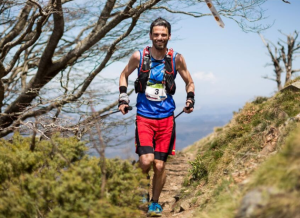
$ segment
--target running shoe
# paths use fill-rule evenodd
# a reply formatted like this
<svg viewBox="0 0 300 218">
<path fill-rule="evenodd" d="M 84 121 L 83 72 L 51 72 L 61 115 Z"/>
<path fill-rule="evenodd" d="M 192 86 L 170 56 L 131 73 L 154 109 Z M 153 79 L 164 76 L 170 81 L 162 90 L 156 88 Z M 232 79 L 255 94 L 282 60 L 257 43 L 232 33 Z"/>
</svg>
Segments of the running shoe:
<svg viewBox="0 0 300 218">
<path fill-rule="evenodd" d="M 148 208 L 147 216 L 150 217 L 161 217 L 162 215 L 162 209 L 160 205 L 161 204 L 159 204 L 155 202 L 151 202 Z"/>
</svg>

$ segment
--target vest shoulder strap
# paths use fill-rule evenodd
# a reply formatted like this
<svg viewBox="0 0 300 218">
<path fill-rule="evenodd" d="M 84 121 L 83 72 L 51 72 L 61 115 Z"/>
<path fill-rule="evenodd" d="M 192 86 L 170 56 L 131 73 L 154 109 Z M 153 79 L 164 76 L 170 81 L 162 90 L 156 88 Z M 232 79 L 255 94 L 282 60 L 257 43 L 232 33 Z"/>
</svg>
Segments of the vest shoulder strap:
<svg viewBox="0 0 300 218">
<path fill-rule="evenodd" d="M 147 46 L 147 47 L 143 49 L 142 58 L 140 69 L 140 72 L 147 73 L 150 71 L 151 66 L 151 59 L 150 55 L 149 46 Z M 174 54 L 174 50 L 171 48 L 170 48 L 164 58 L 165 64 L 165 69 L 166 73 L 171 74 L 174 76 L 175 69 L 174 68 L 173 58 Z"/>
<path fill-rule="evenodd" d="M 151 60 L 150 55 L 149 46 L 148 46 L 143 50 L 142 59 L 140 70 L 141 72 L 145 73 L 150 71 L 150 67 L 151 63 L 150 65 Z"/>
<path fill-rule="evenodd" d="M 169 48 L 167 55 L 165 57 L 165 72 L 169 74 L 172 74 L 174 77 L 174 71 L 175 73 L 173 59 L 174 52 L 172 48 L 170 50 Z"/>
</svg>

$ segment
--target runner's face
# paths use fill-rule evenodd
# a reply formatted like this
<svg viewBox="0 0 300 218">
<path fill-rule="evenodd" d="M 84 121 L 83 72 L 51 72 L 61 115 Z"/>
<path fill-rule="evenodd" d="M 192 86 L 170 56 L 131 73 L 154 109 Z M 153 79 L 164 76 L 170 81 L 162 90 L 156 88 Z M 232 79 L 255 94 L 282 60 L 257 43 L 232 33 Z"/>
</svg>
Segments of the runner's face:
<svg viewBox="0 0 300 218">
<path fill-rule="evenodd" d="M 152 35 L 150 32 L 150 39 L 152 40 L 153 44 L 154 47 L 158 50 L 162 50 L 166 48 L 168 41 L 169 39 L 170 41 L 170 36 L 166 27 L 162 26 L 154 26 L 152 30 Z"/>
</svg>

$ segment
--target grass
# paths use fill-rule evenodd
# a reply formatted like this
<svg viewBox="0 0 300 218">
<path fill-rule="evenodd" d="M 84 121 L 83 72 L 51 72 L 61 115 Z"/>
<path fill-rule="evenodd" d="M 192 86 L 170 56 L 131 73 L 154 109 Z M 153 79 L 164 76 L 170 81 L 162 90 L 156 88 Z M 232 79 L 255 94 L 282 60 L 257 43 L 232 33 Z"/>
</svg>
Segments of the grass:
<svg viewBox="0 0 300 218">
<path fill-rule="evenodd" d="M 300 113 L 300 93 L 286 90 L 270 98 L 258 97 L 251 103 L 247 103 L 244 107 L 234 114 L 232 121 L 224 127 L 218 127 L 214 129 L 214 133 L 196 143 L 187 149 L 194 152 L 197 148 L 197 156 L 195 160 L 191 162 L 190 176 L 186 178 L 184 184 L 187 190 L 192 186 L 195 190 L 189 197 L 197 197 L 201 200 L 196 201 L 202 212 L 198 212 L 197 217 L 207 217 L 211 218 L 224 217 L 234 217 L 244 194 L 255 187 L 262 185 L 271 186 L 275 184 L 277 188 L 284 191 L 284 193 L 294 199 L 300 195 L 295 190 L 300 188 L 299 182 L 300 180 L 300 158 L 296 155 L 293 160 L 295 164 L 288 168 L 294 153 L 298 154 L 295 150 L 295 141 L 299 141 L 299 155 L 300 153 L 300 137 L 295 139 L 296 136 L 292 136 L 286 144 L 290 146 L 281 147 L 286 143 L 286 138 L 296 127 L 295 123 L 289 121 L 293 117 Z M 264 162 L 266 157 L 259 155 L 266 141 L 265 137 L 271 128 L 277 128 L 279 134 L 276 147 L 280 154 L 272 157 L 255 172 L 256 166 Z M 251 176 L 255 170 L 253 178 L 249 184 L 247 183 L 241 187 L 237 185 L 239 176 L 235 176 L 235 172 L 245 172 L 245 177 Z M 287 205 L 293 206 L 292 201 L 288 201 L 288 197 L 284 195 L 282 205 Z M 273 217 L 271 216 L 266 216 L 266 211 L 258 211 L 259 217 Z M 278 212 L 275 206 L 270 205 L 269 208 L 273 208 L 272 211 Z M 199 185 L 205 180 L 205 185 Z M 188 199 L 188 193 L 184 196 Z M 274 199 L 280 198 L 276 195 Z M 300 131 L 296 134 L 300 135 Z"/>
<path fill-rule="evenodd" d="M 286 144 L 278 154 L 271 157 L 258 168 L 250 178 L 250 182 L 241 188 L 234 183 L 230 178 L 222 178 L 217 185 L 215 185 L 210 197 L 212 200 L 208 203 L 202 205 L 202 209 L 196 215 L 196 217 L 205 217 L 214 218 L 223 217 L 230 218 L 236 217 L 236 213 L 241 204 L 241 200 L 246 193 L 258 187 L 269 187 L 270 189 L 277 190 L 272 193 L 262 193 L 265 195 L 264 200 L 267 201 L 263 203 L 264 207 L 261 207 L 254 212 L 253 218 L 266 218 L 270 217 L 283 218 L 293 218 L 300 214 L 300 204 L 299 200 L 300 194 L 300 126 L 289 138 L 286 142 Z M 206 194 L 202 193 L 201 197 Z"/>
</svg>

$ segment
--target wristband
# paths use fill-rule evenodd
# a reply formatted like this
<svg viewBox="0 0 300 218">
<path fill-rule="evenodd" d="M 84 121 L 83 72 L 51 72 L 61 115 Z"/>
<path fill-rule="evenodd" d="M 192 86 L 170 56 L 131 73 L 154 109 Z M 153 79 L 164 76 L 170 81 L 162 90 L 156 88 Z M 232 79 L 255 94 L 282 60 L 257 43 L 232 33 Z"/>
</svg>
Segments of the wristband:
<svg viewBox="0 0 300 218">
<path fill-rule="evenodd" d="M 123 93 L 127 93 L 127 87 L 125 86 L 120 86 L 119 89 L 120 94 Z"/>
<path fill-rule="evenodd" d="M 189 98 L 193 98 L 193 100 L 195 95 L 194 92 L 188 92 L 187 95 L 187 100 Z"/>
<path fill-rule="evenodd" d="M 187 94 L 187 100 L 193 101 L 191 102 L 193 103 L 189 102 L 189 108 L 194 108 L 195 101 L 194 96 L 194 92 L 190 92 L 188 93 Z"/>
<path fill-rule="evenodd" d="M 127 104 L 131 101 L 129 101 L 129 95 L 128 97 L 127 93 L 121 93 L 119 96 L 119 102 L 126 102 Z"/>
<path fill-rule="evenodd" d="M 119 96 L 119 103 L 118 108 L 119 106 L 124 104 L 129 105 L 130 100 L 129 99 L 129 95 L 128 97 L 127 93 L 121 93 Z"/>
<path fill-rule="evenodd" d="M 120 107 L 122 105 L 129 105 L 127 102 L 123 101 L 119 101 L 118 107 Z"/>
</svg>

